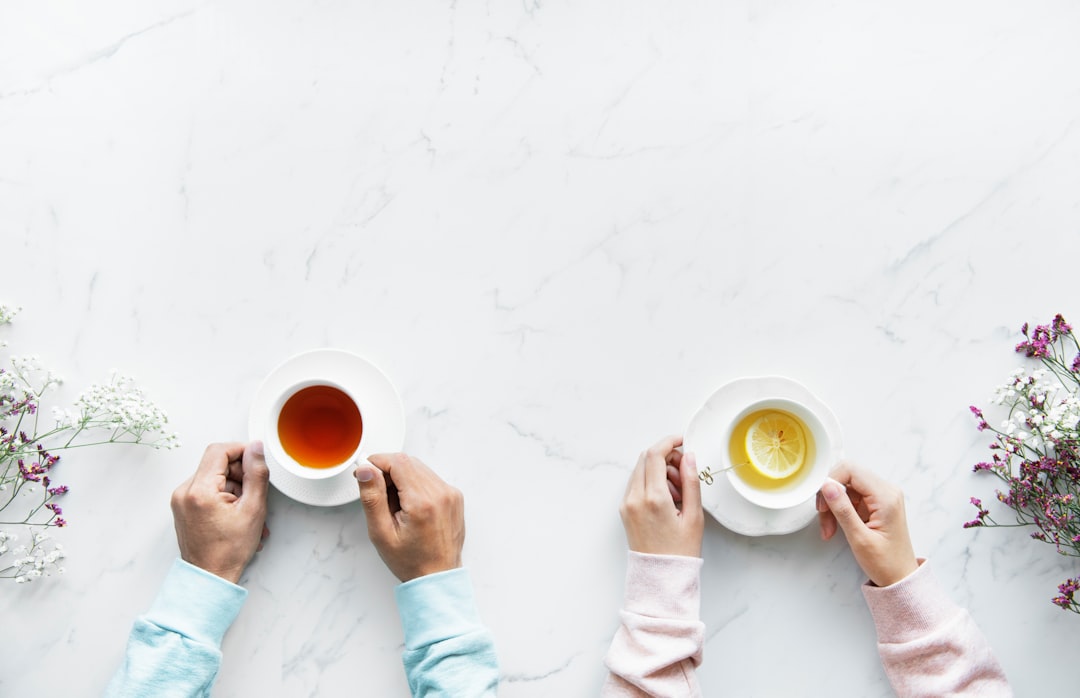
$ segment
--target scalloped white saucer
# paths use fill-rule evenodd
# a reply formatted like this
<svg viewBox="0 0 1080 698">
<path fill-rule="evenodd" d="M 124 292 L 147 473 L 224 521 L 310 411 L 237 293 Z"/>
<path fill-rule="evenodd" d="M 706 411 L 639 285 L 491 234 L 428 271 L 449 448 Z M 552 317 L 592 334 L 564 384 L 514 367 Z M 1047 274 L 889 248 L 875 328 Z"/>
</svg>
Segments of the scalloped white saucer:
<svg viewBox="0 0 1080 698">
<path fill-rule="evenodd" d="M 362 416 L 364 428 L 363 446 L 366 453 L 399 452 L 404 444 L 405 428 L 404 407 L 400 397 L 388 377 L 369 361 L 352 353 L 335 349 L 317 349 L 293 356 L 271 371 L 256 392 L 249 415 L 249 439 L 265 440 L 264 430 L 270 421 L 270 412 L 278 396 L 289 387 L 301 381 L 316 378 L 330 380 L 365 398 L 365 409 Z M 287 471 L 267 453 L 267 461 L 271 483 L 284 494 L 297 501 L 314 506 L 339 506 L 359 499 L 359 488 L 350 468 L 335 476 L 321 480 L 307 480 Z"/>
<path fill-rule="evenodd" d="M 840 425 L 832 411 L 803 385 L 791 379 L 779 376 L 739 378 L 718 388 L 691 420 L 684 437 L 683 451 L 696 454 L 699 471 L 709 468 L 714 472 L 712 485 L 702 482 L 702 506 L 722 525 L 734 532 L 749 536 L 780 535 L 801 530 L 817 517 L 814 498 L 787 509 L 767 509 L 751 503 L 738 494 L 730 483 L 725 472 L 716 473 L 727 466 L 726 444 L 722 443 L 727 428 L 740 411 L 750 403 L 769 398 L 785 398 L 801 403 L 816 414 L 829 434 L 833 449 L 831 454 L 821 454 L 835 463 L 841 458 L 842 446 Z"/>
</svg>

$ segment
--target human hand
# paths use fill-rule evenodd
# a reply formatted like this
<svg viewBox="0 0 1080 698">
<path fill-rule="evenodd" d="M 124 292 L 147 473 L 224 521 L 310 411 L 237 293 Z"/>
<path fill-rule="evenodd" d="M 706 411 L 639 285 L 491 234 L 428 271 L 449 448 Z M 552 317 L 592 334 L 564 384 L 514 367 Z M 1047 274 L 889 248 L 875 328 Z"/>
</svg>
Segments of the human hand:
<svg viewBox="0 0 1080 698">
<path fill-rule="evenodd" d="M 463 494 L 446 483 L 420 460 L 402 453 L 374 455 L 356 468 L 354 474 L 358 481 L 370 538 L 383 561 L 394 575 L 403 582 L 423 576 L 460 567 L 465 533 Z"/>
<path fill-rule="evenodd" d="M 894 584 L 911 574 L 919 566 L 911 542 L 906 519 L 903 491 L 870 472 L 842 462 L 830 475 L 835 482 L 826 481 L 817 497 L 817 507 L 822 538 L 829 541 L 840 527 L 844 532 L 855 559 L 872 583 L 879 587 Z"/>
<path fill-rule="evenodd" d="M 655 444 L 640 455 L 629 481 L 620 511 L 630 550 L 642 553 L 677 555 L 700 557 L 704 525 L 699 477 L 694 456 L 676 450 L 682 443 L 682 436 L 670 436 Z"/>
<path fill-rule="evenodd" d="M 195 473 L 173 492 L 171 502 L 178 542 L 183 560 L 236 584 L 244 569 L 269 533 L 265 525 L 268 473 L 260 441 L 246 445 L 239 443 L 213 444 L 208 446 Z"/>
</svg>

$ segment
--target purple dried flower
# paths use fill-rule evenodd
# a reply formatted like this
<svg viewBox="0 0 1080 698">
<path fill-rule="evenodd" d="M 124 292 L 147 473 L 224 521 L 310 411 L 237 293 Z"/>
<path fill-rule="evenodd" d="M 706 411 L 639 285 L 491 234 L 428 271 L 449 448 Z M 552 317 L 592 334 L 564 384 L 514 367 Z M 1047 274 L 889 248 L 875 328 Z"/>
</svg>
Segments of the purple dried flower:
<svg viewBox="0 0 1080 698">
<path fill-rule="evenodd" d="M 968 407 L 971 412 L 979 421 L 977 428 L 980 432 L 986 429 L 990 426 L 985 420 L 982 411 L 977 407 L 972 405 Z"/>
<path fill-rule="evenodd" d="M 1051 328 L 1054 335 L 1055 339 L 1071 332 L 1071 327 L 1064 319 L 1060 313 L 1056 314 L 1052 322 Z"/>
<path fill-rule="evenodd" d="M 1030 338 L 1016 345 L 1015 351 L 1019 353 L 1024 353 L 1027 357 L 1034 358 L 1041 358 L 1049 355 L 1049 348 L 1054 340 L 1050 326 L 1038 325 L 1031 334 Z"/>
<path fill-rule="evenodd" d="M 18 462 L 19 471 L 24 480 L 34 482 L 39 482 L 44 471 L 38 463 L 34 463 L 29 466 L 25 465 L 24 461 L 20 459 Z"/>
</svg>

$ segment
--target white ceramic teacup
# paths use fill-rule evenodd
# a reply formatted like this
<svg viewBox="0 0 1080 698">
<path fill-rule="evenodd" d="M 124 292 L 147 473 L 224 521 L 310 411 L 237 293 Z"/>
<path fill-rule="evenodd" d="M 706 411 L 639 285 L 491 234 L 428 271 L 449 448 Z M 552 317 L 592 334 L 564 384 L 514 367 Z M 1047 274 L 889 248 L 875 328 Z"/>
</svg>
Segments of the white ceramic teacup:
<svg viewBox="0 0 1080 698">
<path fill-rule="evenodd" d="M 305 389 L 317 386 L 325 386 L 339 391 L 349 398 L 356 407 L 363 426 L 364 407 L 359 397 L 343 386 L 332 381 L 314 378 L 289 385 L 275 400 L 268 416 L 268 421 L 265 427 L 264 448 L 269 456 L 286 471 L 301 478 L 309 480 L 319 480 L 328 479 L 354 467 L 368 458 L 364 450 L 366 428 L 362 426 L 359 440 L 352 452 L 338 463 L 327 467 L 311 467 L 303 464 L 289 454 L 282 443 L 279 422 L 282 410 L 289 399 Z"/>
<path fill-rule="evenodd" d="M 728 480 L 737 493 L 753 504 L 770 509 L 786 509 L 802 504 L 813 497 L 827 478 L 837 459 L 837 444 L 832 443 L 829 433 L 818 416 L 801 403 L 783 398 L 766 398 L 754 402 L 740 411 L 727 427 L 723 440 Z M 766 489 L 754 487 L 736 473 L 740 469 L 753 468 L 751 464 L 730 462 L 731 441 L 736 428 L 743 419 L 759 410 L 778 410 L 795 416 L 809 430 L 813 445 L 812 453 L 807 453 L 811 460 L 804 464 L 798 473 L 774 488 Z"/>
</svg>

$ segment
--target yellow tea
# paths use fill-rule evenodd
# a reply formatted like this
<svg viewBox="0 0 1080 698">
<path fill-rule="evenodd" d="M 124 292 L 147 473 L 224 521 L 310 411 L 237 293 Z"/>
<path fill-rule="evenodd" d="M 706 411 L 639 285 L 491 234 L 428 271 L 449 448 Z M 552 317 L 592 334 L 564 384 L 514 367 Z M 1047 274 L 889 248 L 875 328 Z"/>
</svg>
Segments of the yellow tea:
<svg viewBox="0 0 1080 698">
<path fill-rule="evenodd" d="M 799 418 L 787 411 L 775 409 L 765 409 L 752 412 L 741 419 L 734 427 L 729 445 L 729 453 L 734 474 L 753 489 L 771 490 L 789 486 L 801 480 L 811 469 L 816 453 L 812 432 Z"/>
<path fill-rule="evenodd" d="M 282 407 L 278 420 L 278 433 L 281 444 L 286 453 L 301 465 L 313 468 L 329 468 L 343 463 L 356 451 L 361 439 L 363 427 L 360 411 L 355 403 L 346 393 L 332 386 L 318 385 L 301 389 L 289 398 Z"/>
</svg>

